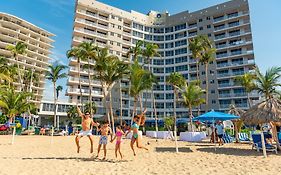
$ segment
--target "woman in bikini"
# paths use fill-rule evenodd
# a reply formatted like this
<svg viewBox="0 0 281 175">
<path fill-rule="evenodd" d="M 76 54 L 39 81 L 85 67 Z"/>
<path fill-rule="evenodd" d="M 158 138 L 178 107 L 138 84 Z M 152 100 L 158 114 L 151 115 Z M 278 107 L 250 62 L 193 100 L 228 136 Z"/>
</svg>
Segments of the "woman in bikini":
<svg viewBox="0 0 281 175">
<path fill-rule="evenodd" d="M 132 150 L 133 150 L 134 156 L 136 156 L 136 154 L 134 148 L 134 144 L 136 141 L 137 148 L 148 150 L 147 148 L 141 145 L 141 138 L 140 138 L 138 133 L 139 129 L 139 127 L 144 125 L 145 123 L 145 118 L 144 114 L 146 113 L 146 108 L 145 110 L 142 114 L 134 116 L 133 121 L 133 123 L 130 129 L 127 133 L 126 135 L 132 130 L 133 130 L 133 134 L 132 136 L 130 145 Z"/>
<path fill-rule="evenodd" d="M 115 151 L 115 155 L 117 159 L 117 153 L 118 151 L 122 160 L 123 156 L 121 152 L 121 148 L 119 147 L 121 147 L 122 137 L 124 134 L 124 133 L 121 128 L 121 126 L 117 126 L 116 129 L 116 133 L 114 137 L 111 141 L 111 143 L 116 139 Z"/>
</svg>

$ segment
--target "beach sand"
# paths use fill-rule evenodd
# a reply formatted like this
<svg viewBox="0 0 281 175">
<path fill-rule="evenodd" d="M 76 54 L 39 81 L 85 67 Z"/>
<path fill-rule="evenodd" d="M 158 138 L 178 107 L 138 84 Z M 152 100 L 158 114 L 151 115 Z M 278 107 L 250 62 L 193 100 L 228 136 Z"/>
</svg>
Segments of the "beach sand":
<svg viewBox="0 0 281 175">
<path fill-rule="evenodd" d="M 95 158 L 97 148 L 98 136 L 94 140 L 94 154 L 90 154 L 90 144 L 88 138 L 81 138 L 81 150 L 80 154 L 76 154 L 76 146 L 74 140 L 74 136 L 55 137 L 51 146 L 51 137 L 47 136 L 16 136 L 14 145 L 10 145 L 11 136 L 0 136 L 0 175 L 61 175 L 77 175 L 104 174 L 108 175 L 112 174 L 133 175 L 159 174 L 164 175 L 181 174 L 186 175 L 190 174 L 194 175 L 211 174 L 217 174 L 232 175 L 237 174 L 250 175 L 271 174 L 278 175 L 281 171 L 281 154 L 269 153 L 268 159 L 263 158 L 262 154 L 250 149 L 252 145 L 246 144 L 227 144 L 215 150 L 213 146 L 207 142 L 203 143 L 199 143 L 179 142 L 180 153 L 175 154 L 174 142 L 167 140 L 158 140 L 157 143 L 155 139 L 143 138 L 143 142 L 149 149 L 149 151 L 141 150 L 137 149 L 137 156 L 134 157 L 129 145 L 130 140 L 125 140 L 122 144 L 122 151 L 124 155 L 124 161 L 115 160 L 114 151 L 115 142 L 108 144 L 108 155 L 107 160 L 103 161 Z M 100 159 L 104 153 L 101 151 Z M 145 144 L 150 141 L 149 145 Z"/>
</svg>

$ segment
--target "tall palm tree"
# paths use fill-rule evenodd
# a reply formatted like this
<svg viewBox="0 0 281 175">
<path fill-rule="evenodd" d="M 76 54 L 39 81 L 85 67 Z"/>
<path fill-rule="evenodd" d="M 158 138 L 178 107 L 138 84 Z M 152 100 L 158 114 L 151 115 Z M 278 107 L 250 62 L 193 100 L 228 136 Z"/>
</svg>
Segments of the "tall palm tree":
<svg viewBox="0 0 281 175">
<path fill-rule="evenodd" d="M 153 84 L 157 83 L 156 79 L 152 73 L 148 71 L 143 69 L 138 63 L 137 61 L 134 61 L 130 68 L 130 76 L 129 78 L 131 83 L 130 86 L 130 96 L 134 97 L 134 108 L 132 118 L 136 113 L 137 104 L 138 100 L 140 104 L 140 108 L 142 111 L 142 105 L 141 101 L 140 94 L 141 93 L 146 90 L 152 88 Z"/>
<path fill-rule="evenodd" d="M 190 82 L 185 88 L 182 93 L 183 99 L 184 99 L 184 103 L 187 107 L 189 110 L 189 114 L 191 130 L 193 130 L 192 127 L 192 117 L 193 119 L 192 108 L 194 106 L 198 106 L 206 101 L 204 100 L 206 99 L 202 98 L 202 94 L 203 95 L 205 91 L 199 86 L 197 82 Z"/>
<path fill-rule="evenodd" d="M 92 91 L 91 78 L 92 80 L 91 73 L 91 63 L 90 65 L 91 60 L 95 60 L 97 56 L 97 53 L 98 47 L 93 44 L 93 42 L 82 42 L 78 47 L 80 51 L 79 51 L 83 59 L 84 58 L 85 58 L 87 62 L 88 76 L 89 95 L 88 103 L 90 106 L 90 111 L 91 117 L 93 113 L 91 105 L 92 105 Z"/>
<path fill-rule="evenodd" d="M 56 87 L 56 94 L 58 96 L 56 96 L 58 100 L 59 94 L 63 89 L 64 88 L 60 85 Z"/>
<path fill-rule="evenodd" d="M 76 106 L 72 106 L 68 108 L 66 112 L 67 113 L 67 117 L 72 121 L 74 118 L 78 117 L 77 107 Z"/>
<path fill-rule="evenodd" d="M 25 90 L 27 92 L 32 92 L 32 87 L 34 82 L 37 83 L 39 82 L 39 74 L 35 72 L 34 73 L 34 69 L 28 69 L 26 70 L 25 70 L 23 78 L 23 82 L 25 85 L 24 91 Z"/>
<path fill-rule="evenodd" d="M 101 81 L 104 86 L 104 90 L 109 97 L 109 103 L 107 109 L 109 109 L 109 113 L 111 117 L 111 119 L 113 131 L 115 131 L 114 126 L 114 120 L 112 104 L 112 92 L 111 92 L 114 85 L 121 80 L 124 76 L 125 75 L 129 73 L 128 64 L 127 65 L 124 61 L 120 61 L 119 58 L 113 55 L 108 55 L 110 56 L 105 57 L 105 59 L 101 61 L 97 60 L 95 66 L 97 69 L 93 68 L 96 70 L 100 70 L 102 67 L 102 72 L 101 72 L 95 76 L 95 78 Z"/>
<path fill-rule="evenodd" d="M 92 111 L 93 113 L 94 114 L 95 114 L 97 110 L 95 102 L 87 102 L 89 103 L 85 103 L 84 106 L 85 111 Z M 90 104 L 91 103 L 93 104 Z"/>
<path fill-rule="evenodd" d="M 69 59 L 71 58 L 75 58 L 77 59 L 78 69 L 78 76 L 79 86 L 80 98 L 79 103 L 82 104 L 82 91 L 81 78 L 80 74 L 81 76 L 81 70 L 80 72 L 81 65 L 81 61 L 86 59 L 81 55 L 80 48 L 76 47 L 71 48 L 73 49 L 68 50 L 66 54 Z"/>
<path fill-rule="evenodd" d="M 281 84 L 279 81 L 281 77 L 281 67 L 273 67 L 269 69 L 268 69 L 265 74 L 262 74 L 258 68 L 255 69 L 255 73 L 256 77 L 255 82 L 255 88 L 258 92 L 264 96 L 266 100 L 267 100 L 275 96 L 280 94 L 277 88 L 281 86 Z"/>
<path fill-rule="evenodd" d="M 251 103 L 250 94 L 256 87 L 254 81 L 256 76 L 254 74 L 250 73 L 246 73 L 243 75 L 235 77 L 235 83 L 240 85 L 245 88 L 245 90 L 247 93 L 248 105 L 250 109 L 251 107 Z"/>
<path fill-rule="evenodd" d="M 144 61 L 143 65 L 146 64 L 148 65 L 148 69 L 151 73 L 151 67 L 150 67 L 153 57 L 161 57 L 161 56 L 158 52 L 159 47 L 158 46 L 157 44 L 149 43 L 144 43 L 145 45 L 145 47 L 142 53 L 142 54 L 144 57 Z M 153 105 L 155 118 L 156 124 L 156 131 L 158 131 L 157 114 L 155 103 L 155 99 L 153 89 L 152 87 L 151 92 L 151 97 Z M 147 96 L 146 94 L 145 105 L 146 106 L 147 104 Z M 148 91 L 145 92 L 148 93 Z"/>
<path fill-rule="evenodd" d="M 178 101 L 178 90 L 184 88 L 182 87 L 186 86 L 186 81 L 184 77 L 180 73 L 176 72 L 173 73 L 172 72 L 168 78 L 167 78 L 166 82 L 171 85 L 173 86 L 174 96 L 173 112 L 174 118 L 174 132 L 176 148 L 176 152 L 178 152 L 177 137 L 177 130 L 176 119 L 177 121 L 176 112 L 176 105 Z"/>
<path fill-rule="evenodd" d="M 140 55 L 142 55 L 143 52 L 142 47 L 144 43 L 144 42 L 140 40 L 139 39 L 136 43 L 135 47 L 131 47 L 127 53 L 127 57 L 129 57 L 131 54 L 133 57 L 133 61 L 136 61 Z"/>
<path fill-rule="evenodd" d="M 205 65 L 205 73 L 206 89 L 206 107 L 205 111 L 207 112 L 209 109 L 208 105 L 209 89 L 209 82 L 208 77 L 209 73 L 208 69 L 210 62 L 214 61 L 215 60 L 215 56 L 214 55 L 216 51 L 216 49 L 214 48 L 210 48 L 208 49 L 203 53 L 201 58 L 199 62 Z"/>
<path fill-rule="evenodd" d="M 18 69 L 18 75 L 20 83 L 20 90 L 21 92 L 23 88 L 22 83 L 23 85 L 21 74 L 21 70 L 20 68 L 18 55 L 23 54 L 25 54 L 27 49 L 27 44 L 23 43 L 25 42 L 18 41 L 20 42 L 17 42 L 15 46 L 13 45 L 9 45 L 6 47 L 8 51 L 9 50 L 12 53 L 13 57 L 16 61 Z"/>
<path fill-rule="evenodd" d="M 51 65 L 48 66 L 49 70 L 47 71 L 46 78 L 52 82 L 53 84 L 54 101 L 54 127 L 56 127 L 56 120 L 57 104 L 57 99 L 56 88 L 56 84 L 59 79 L 66 78 L 67 76 L 67 74 L 63 72 L 67 67 L 67 66 L 59 64 L 60 63 L 56 62 Z"/>
</svg>

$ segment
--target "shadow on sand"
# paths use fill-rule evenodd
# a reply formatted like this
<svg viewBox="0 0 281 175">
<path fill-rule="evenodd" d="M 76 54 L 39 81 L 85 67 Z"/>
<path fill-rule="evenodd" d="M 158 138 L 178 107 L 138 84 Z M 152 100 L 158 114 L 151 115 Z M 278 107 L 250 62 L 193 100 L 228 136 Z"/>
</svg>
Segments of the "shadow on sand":
<svg viewBox="0 0 281 175">
<path fill-rule="evenodd" d="M 175 147 L 157 147 L 155 148 L 156 152 L 176 152 L 176 151 Z M 190 153 L 188 152 L 193 152 L 190 148 L 184 147 L 179 147 L 178 150 L 179 148 L 179 152 Z"/>
<path fill-rule="evenodd" d="M 255 150 L 246 149 L 236 148 L 229 148 L 217 147 L 215 150 L 215 147 L 210 147 L 208 148 L 199 148 L 196 150 L 203 152 L 211 153 L 216 154 L 232 155 L 235 156 L 261 156 L 263 155 L 262 152 L 258 152 Z M 267 152 L 268 155 L 276 155 L 275 152 Z M 281 154 L 276 154 L 279 155 Z"/>
<path fill-rule="evenodd" d="M 84 161 L 101 162 L 115 163 L 119 163 L 128 162 L 128 160 L 121 160 L 105 159 L 105 160 L 94 157 L 89 158 L 73 157 L 40 157 L 36 158 L 22 158 L 22 160 L 69 160 Z"/>
</svg>

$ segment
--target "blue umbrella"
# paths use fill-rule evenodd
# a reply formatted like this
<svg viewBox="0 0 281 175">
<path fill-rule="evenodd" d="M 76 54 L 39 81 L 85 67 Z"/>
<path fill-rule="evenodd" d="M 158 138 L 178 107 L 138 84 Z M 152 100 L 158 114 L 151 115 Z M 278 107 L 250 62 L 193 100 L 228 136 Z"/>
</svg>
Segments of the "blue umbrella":
<svg viewBox="0 0 281 175">
<path fill-rule="evenodd" d="M 240 118 L 241 117 L 230 114 L 220 112 L 216 112 L 213 110 L 211 111 L 194 118 L 195 121 L 218 121 L 218 120 L 220 121 L 231 120 Z"/>
</svg>

